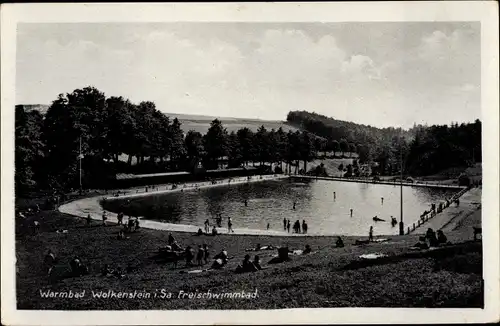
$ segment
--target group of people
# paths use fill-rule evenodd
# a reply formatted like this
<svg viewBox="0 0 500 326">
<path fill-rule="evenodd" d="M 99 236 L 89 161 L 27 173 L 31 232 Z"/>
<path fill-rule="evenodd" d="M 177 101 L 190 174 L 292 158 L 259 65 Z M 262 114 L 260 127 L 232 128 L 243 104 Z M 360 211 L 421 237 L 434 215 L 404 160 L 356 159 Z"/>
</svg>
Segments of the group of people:
<svg viewBox="0 0 500 326">
<path fill-rule="evenodd" d="M 194 249 L 190 246 L 187 247 L 185 252 L 186 266 L 193 266 L 194 264 L 194 260 L 196 257 L 196 262 L 198 266 L 201 266 L 208 263 L 208 260 L 210 255 L 207 244 L 203 244 L 198 246 L 198 251 L 195 256 L 195 252 Z"/>
<path fill-rule="evenodd" d="M 123 218 L 124 220 L 124 214 L 125 213 L 121 212 L 117 214 L 117 217 L 118 225 L 123 225 L 124 229 L 119 233 L 119 239 L 122 238 L 122 234 L 136 231 L 140 228 L 140 224 L 139 219 L 138 217 L 134 218 L 133 219 L 130 215 L 127 223 L 124 223 Z M 102 224 L 103 226 L 107 226 L 107 222 L 108 218 L 106 211 L 103 211 L 102 218 Z M 87 226 L 91 226 L 92 222 L 92 217 L 90 213 L 87 215 L 86 222 Z"/>
<path fill-rule="evenodd" d="M 198 266 L 202 266 L 208 264 L 210 257 L 210 253 L 209 249 L 208 244 L 198 245 L 197 253 L 192 246 L 188 246 L 184 249 L 175 239 L 172 234 L 169 234 L 168 239 L 168 245 L 166 249 L 172 253 L 176 253 L 176 257 L 181 259 L 184 258 L 186 267 Z M 223 248 L 221 252 L 214 256 L 214 261 L 211 267 L 213 269 L 219 269 L 223 267 L 227 262 L 229 258 L 225 249 Z M 177 260 L 178 259 L 174 260 L 175 266 L 177 265 Z"/>
<path fill-rule="evenodd" d="M 70 272 L 70 276 L 80 276 L 89 274 L 89 270 L 87 266 L 82 261 L 77 255 L 69 262 Z M 54 252 L 50 248 L 44 258 L 44 269 L 48 276 L 50 276 L 58 260 Z"/>
<path fill-rule="evenodd" d="M 228 217 L 227 219 L 228 233 L 234 233 L 234 229 L 232 227 L 233 225 L 231 217 Z M 210 233 L 210 223 L 209 219 L 206 219 L 204 223 L 204 231 L 205 235 Z M 221 213 L 218 213 L 216 219 L 215 217 L 217 227 L 221 228 L 222 226 L 222 222 L 223 218 Z M 215 225 L 213 225 L 212 228 L 212 235 L 216 235 L 219 233 L 218 232 Z M 198 234 L 200 234 L 200 233 L 201 228 L 199 231 L 198 229 Z"/>
<path fill-rule="evenodd" d="M 139 217 L 138 219 L 137 217 L 133 218 L 130 215 L 126 224 L 125 225 L 123 221 L 124 215 L 121 211 L 117 216 L 118 221 L 118 225 L 123 225 L 124 227 L 124 232 L 130 232 L 137 231 L 140 227 Z"/>
<path fill-rule="evenodd" d="M 296 220 L 296 221 L 293 226 L 293 229 L 294 233 L 300 233 L 307 234 L 308 228 L 308 226 L 304 219 L 302 222 L 302 227 L 299 220 Z M 291 223 L 290 219 L 283 218 L 283 224 L 284 230 L 290 233 Z"/>
<path fill-rule="evenodd" d="M 425 235 L 426 236 L 420 237 L 419 242 L 413 247 L 416 247 L 420 249 L 427 249 L 430 247 L 437 247 L 441 245 L 444 245 L 449 244 L 448 240 L 446 236 L 442 230 L 438 230 L 436 233 L 432 228 L 428 228 Z"/>
</svg>

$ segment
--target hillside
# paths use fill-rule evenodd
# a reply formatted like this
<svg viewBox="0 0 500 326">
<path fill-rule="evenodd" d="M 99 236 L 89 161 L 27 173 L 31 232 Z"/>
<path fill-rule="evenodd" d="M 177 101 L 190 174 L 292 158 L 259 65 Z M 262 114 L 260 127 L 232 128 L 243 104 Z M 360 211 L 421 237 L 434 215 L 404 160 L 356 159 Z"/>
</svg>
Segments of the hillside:
<svg viewBox="0 0 500 326">
<path fill-rule="evenodd" d="M 287 116 L 287 122 L 319 136 L 328 139 L 336 140 L 345 139 L 350 143 L 363 144 L 379 144 L 385 142 L 390 142 L 393 138 L 402 136 L 409 139 L 412 137 L 411 132 L 398 128 L 379 128 L 367 125 L 360 124 L 348 121 L 339 120 L 312 112 L 302 111 L 290 111 Z"/>
</svg>

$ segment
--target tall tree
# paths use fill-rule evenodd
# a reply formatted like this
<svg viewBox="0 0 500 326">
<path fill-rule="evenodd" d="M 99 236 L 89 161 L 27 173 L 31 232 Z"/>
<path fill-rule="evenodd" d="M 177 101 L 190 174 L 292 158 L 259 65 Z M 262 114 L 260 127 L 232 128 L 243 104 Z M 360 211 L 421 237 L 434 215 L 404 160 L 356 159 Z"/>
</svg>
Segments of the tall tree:
<svg viewBox="0 0 500 326">
<path fill-rule="evenodd" d="M 291 166 L 294 165 L 295 167 L 295 174 L 297 174 L 298 170 L 298 163 L 300 159 L 300 141 L 301 135 L 299 131 L 294 132 L 290 131 L 289 131 L 287 135 L 288 141 L 287 140 L 288 146 L 288 151 L 287 149 L 286 159 L 288 167 L 288 172 L 290 175 L 291 171 Z"/>
<path fill-rule="evenodd" d="M 173 168 L 177 170 L 179 162 L 183 159 L 186 153 L 183 130 L 181 128 L 181 124 L 179 120 L 175 118 L 170 126 L 171 147 L 170 156 L 170 160 Z"/>
<path fill-rule="evenodd" d="M 355 144 L 354 143 L 350 143 L 349 145 L 350 157 L 352 157 L 352 153 L 356 153 L 357 152 L 357 148 Z"/>
<path fill-rule="evenodd" d="M 287 154 L 287 149 L 289 145 L 288 142 L 288 138 L 286 134 L 283 130 L 281 126 L 277 131 L 275 137 L 275 143 L 277 159 L 281 166 L 282 171 L 283 169 L 283 162 L 286 158 Z"/>
<path fill-rule="evenodd" d="M 340 150 L 340 146 L 338 141 L 334 140 L 332 140 L 331 143 L 331 150 L 332 150 L 335 157 L 336 152 L 339 152 Z"/>
<path fill-rule="evenodd" d="M 358 157 L 360 163 L 368 163 L 372 160 L 372 156 L 370 148 L 371 147 L 365 144 L 362 144 L 357 147 Z"/>
<path fill-rule="evenodd" d="M 35 188 L 40 187 L 43 182 L 43 157 L 44 145 L 42 137 L 43 117 L 38 111 L 26 112 L 22 106 L 15 109 L 15 187 L 16 195 L 18 195 Z"/>
<path fill-rule="evenodd" d="M 342 152 L 342 156 L 344 156 L 345 152 L 349 150 L 349 148 L 348 143 L 346 139 L 341 139 L 339 143 L 341 152 Z"/>
<path fill-rule="evenodd" d="M 300 158 L 303 162 L 303 166 L 304 172 L 305 174 L 307 171 L 307 162 L 311 161 L 313 159 L 315 150 L 314 146 L 313 135 L 305 131 L 301 133 L 300 142 L 300 148 L 299 152 Z"/>
<path fill-rule="evenodd" d="M 247 165 L 250 160 L 254 161 L 256 155 L 255 150 L 254 134 L 249 128 L 245 127 L 238 130 L 236 134 L 238 139 L 238 145 L 240 148 L 243 162 Z"/>
<path fill-rule="evenodd" d="M 211 123 L 210 127 L 204 137 L 204 146 L 206 153 L 206 159 L 205 164 L 207 168 L 218 168 L 219 159 L 227 155 L 227 130 L 223 126 L 220 120 L 214 119 Z"/>
<path fill-rule="evenodd" d="M 236 168 L 241 166 L 243 160 L 243 156 L 241 150 L 241 148 L 239 144 L 239 140 L 237 134 L 233 131 L 228 135 L 227 139 L 228 155 L 228 166 L 231 168 Z"/>
<path fill-rule="evenodd" d="M 115 163 L 118 165 L 119 155 L 123 153 L 131 154 L 129 145 L 133 140 L 133 136 L 135 132 L 135 122 L 131 112 L 133 105 L 127 100 L 121 97 L 111 97 L 106 100 L 106 112 L 104 124 L 106 129 L 107 141 L 106 146 L 104 150 L 106 154 L 103 156 L 108 156 L 112 157 Z"/>
<path fill-rule="evenodd" d="M 102 165 L 102 160 L 105 156 L 105 149 L 109 147 L 107 143 L 107 131 L 104 123 L 106 112 L 106 101 L 104 93 L 92 87 L 81 88 L 65 95 L 61 94 L 48 109 L 44 120 L 43 133 L 46 146 L 46 157 L 47 175 L 52 187 L 78 187 L 78 167 L 79 143 L 81 138 L 82 150 L 86 156 L 84 161 L 90 165 Z M 93 171 L 104 173 L 103 169 L 97 169 Z"/>
<path fill-rule="evenodd" d="M 204 149 L 203 148 L 203 138 L 201 133 L 191 130 L 186 133 L 185 141 L 186 153 L 189 160 L 189 166 L 193 169 L 197 167 L 202 157 Z"/>
<path fill-rule="evenodd" d="M 255 135 L 255 141 L 258 152 L 258 159 L 261 165 L 265 163 L 266 162 L 270 162 L 271 160 L 270 154 L 271 146 L 270 140 L 269 138 L 269 134 L 265 127 L 262 125 L 257 131 Z"/>
</svg>

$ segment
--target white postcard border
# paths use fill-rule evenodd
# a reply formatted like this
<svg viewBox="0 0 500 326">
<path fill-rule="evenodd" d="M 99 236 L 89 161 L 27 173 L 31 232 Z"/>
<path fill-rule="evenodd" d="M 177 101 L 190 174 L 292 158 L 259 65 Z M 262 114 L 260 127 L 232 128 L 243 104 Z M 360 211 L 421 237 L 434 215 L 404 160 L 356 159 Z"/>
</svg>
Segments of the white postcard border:
<svg viewBox="0 0 500 326">
<path fill-rule="evenodd" d="M 499 123 L 498 2 L 461 1 L 457 2 L 403 2 L 297 3 L 270 3 L 194 4 L 8 4 L 1 7 L 1 89 L 2 99 L 1 122 L 2 228 L 1 246 L 2 260 L 1 268 L 2 302 L 2 323 L 12 325 L 50 324 L 54 325 L 155 324 L 254 324 L 347 323 L 351 324 L 372 323 L 459 323 L 499 321 L 499 230 Z M 297 309 L 242 311 L 192 311 L 36 311 L 16 310 L 15 283 L 14 220 L 14 131 L 16 36 L 16 23 L 21 22 L 167 22 L 171 21 L 193 21 L 293 22 L 444 21 L 481 21 L 481 92 L 483 135 L 483 233 L 483 265 L 485 284 L 485 309 L 366 308 L 309 308 Z"/>
</svg>

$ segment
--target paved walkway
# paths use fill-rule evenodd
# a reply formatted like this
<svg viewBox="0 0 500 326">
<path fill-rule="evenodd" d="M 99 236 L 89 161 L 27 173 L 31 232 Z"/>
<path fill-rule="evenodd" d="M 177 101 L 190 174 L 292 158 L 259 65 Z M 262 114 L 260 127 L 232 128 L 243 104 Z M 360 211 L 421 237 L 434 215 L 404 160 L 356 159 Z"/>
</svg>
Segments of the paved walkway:
<svg viewBox="0 0 500 326">
<path fill-rule="evenodd" d="M 428 228 L 432 228 L 433 230 L 437 230 L 441 229 L 446 232 L 455 231 L 461 228 L 465 228 L 468 232 L 474 226 L 481 226 L 481 202 L 482 188 L 474 188 L 460 196 L 460 206 L 456 207 L 456 205 L 452 204 L 442 212 L 438 214 L 427 222 L 426 222 L 412 232 L 412 234 L 424 234 Z"/>
</svg>

